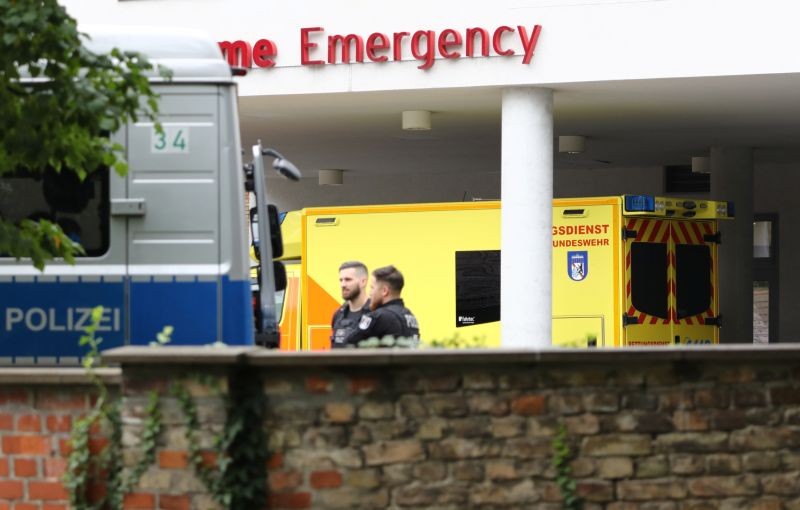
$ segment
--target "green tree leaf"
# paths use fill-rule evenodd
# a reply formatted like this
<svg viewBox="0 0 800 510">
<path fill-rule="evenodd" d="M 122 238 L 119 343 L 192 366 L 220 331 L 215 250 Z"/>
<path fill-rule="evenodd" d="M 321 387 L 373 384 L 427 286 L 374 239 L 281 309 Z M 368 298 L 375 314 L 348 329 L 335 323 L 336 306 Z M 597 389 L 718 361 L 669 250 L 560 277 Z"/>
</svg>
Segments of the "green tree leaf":
<svg viewBox="0 0 800 510">
<path fill-rule="evenodd" d="M 108 135 L 140 115 L 156 121 L 157 96 L 151 88 L 146 74 L 154 68 L 143 55 L 113 50 L 107 54 L 94 54 L 85 48 L 86 35 L 78 32 L 76 23 L 56 0 L 0 0 L 0 119 L 4 120 L 0 134 L 0 175 L 22 168 L 36 176 L 51 168 L 74 173 L 83 179 L 93 172 L 112 168 L 123 175 L 127 170 L 122 151 L 108 141 Z M 40 221 L 10 222 L 0 215 L 0 252 L 19 258 L 30 259 L 35 267 L 42 269 L 47 261 L 59 257 L 71 263 L 84 251 L 77 243 L 69 241 L 57 224 Z M 23 78 L 26 74 L 39 79 L 28 82 Z M 163 76 L 165 72 L 159 68 L 158 73 Z"/>
</svg>

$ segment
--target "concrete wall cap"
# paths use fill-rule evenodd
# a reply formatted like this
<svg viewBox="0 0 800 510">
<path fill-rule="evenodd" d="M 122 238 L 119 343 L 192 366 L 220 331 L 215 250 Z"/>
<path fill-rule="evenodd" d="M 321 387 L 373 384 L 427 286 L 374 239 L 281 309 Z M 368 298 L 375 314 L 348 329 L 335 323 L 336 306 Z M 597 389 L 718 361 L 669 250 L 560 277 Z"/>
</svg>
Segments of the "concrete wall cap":
<svg viewBox="0 0 800 510">
<path fill-rule="evenodd" d="M 580 363 L 691 361 L 715 360 L 720 361 L 779 359 L 783 360 L 800 358 L 800 344 L 753 345 L 745 344 L 729 344 L 725 345 L 686 347 L 647 347 L 608 349 L 572 349 L 554 348 L 530 350 L 480 349 L 447 350 L 441 349 L 362 349 L 306 352 L 291 352 L 267 350 L 254 347 L 191 347 L 187 346 L 149 347 L 122 347 L 103 352 L 103 362 L 126 364 L 214 365 L 227 365 L 242 363 L 253 366 L 332 366 L 363 365 L 370 366 L 419 364 L 424 365 L 470 364 L 555 363 L 563 362 Z"/>
<path fill-rule="evenodd" d="M 0 368 L 0 384 L 51 385 L 69 385 L 92 384 L 84 368 L 32 367 Z M 119 385 L 121 381 L 121 370 L 117 368 L 99 368 L 94 371 L 106 385 Z"/>
<path fill-rule="evenodd" d="M 133 346 L 116 348 L 101 352 L 103 363 L 122 364 L 155 364 L 188 365 L 198 364 L 213 365 L 229 365 L 242 362 L 248 353 L 255 352 L 262 349 L 254 347 L 209 346 L 160 346 L 156 347 L 144 346 Z"/>
<path fill-rule="evenodd" d="M 800 357 L 800 344 L 762 346 L 744 345 L 740 344 L 696 347 L 646 347 L 607 349 L 585 349 L 563 348 L 529 349 L 463 349 L 459 350 L 429 349 L 414 350 L 404 349 L 368 349 L 307 352 L 279 352 L 260 350 L 248 355 L 248 363 L 256 366 L 347 365 L 467 364 L 482 364 L 545 363 L 568 362 L 573 363 L 648 362 L 704 360 L 789 359 Z"/>
</svg>

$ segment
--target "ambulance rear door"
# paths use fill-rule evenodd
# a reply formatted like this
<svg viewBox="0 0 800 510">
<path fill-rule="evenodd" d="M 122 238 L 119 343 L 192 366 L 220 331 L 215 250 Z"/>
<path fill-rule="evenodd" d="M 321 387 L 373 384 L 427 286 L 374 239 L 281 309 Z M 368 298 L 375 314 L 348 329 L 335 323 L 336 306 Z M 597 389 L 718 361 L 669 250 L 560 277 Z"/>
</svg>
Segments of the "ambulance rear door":
<svg viewBox="0 0 800 510">
<path fill-rule="evenodd" d="M 625 240 L 625 287 L 624 340 L 623 345 L 634 346 L 657 345 L 666 345 L 671 343 L 671 316 L 669 290 L 671 285 L 669 268 L 671 253 L 670 245 L 671 231 L 671 222 L 665 219 L 646 217 L 629 217 L 624 220 L 625 225 L 623 233 Z"/>
<path fill-rule="evenodd" d="M 715 291 L 717 251 L 714 221 L 694 221 L 672 220 L 672 230 L 673 255 L 670 266 L 672 325 L 672 337 L 674 343 L 689 344 L 709 344 L 718 342 L 718 333 L 717 300 Z"/>
</svg>

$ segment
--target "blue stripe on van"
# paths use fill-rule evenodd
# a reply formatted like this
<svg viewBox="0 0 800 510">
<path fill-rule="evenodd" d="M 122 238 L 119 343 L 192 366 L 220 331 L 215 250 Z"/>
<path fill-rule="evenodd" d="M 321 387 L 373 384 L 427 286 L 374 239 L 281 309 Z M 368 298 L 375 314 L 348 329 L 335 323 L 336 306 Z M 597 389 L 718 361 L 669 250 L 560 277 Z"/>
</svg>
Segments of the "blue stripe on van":
<svg viewBox="0 0 800 510">
<path fill-rule="evenodd" d="M 78 345 L 84 329 L 90 322 L 90 310 L 101 304 L 105 310 L 97 336 L 102 338 L 101 350 L 123 346 L 126 334 L 125 297 L 126 282 L 88 281 L 41 281 L 38 277 L 31 281 L 0 282 L 0 358 L 69 357 L 73 359 L 84 355 L 87 349 Z M 176 281 L 175 277 L 167 281 L 130 281 L 129 294 L 131 345 L 148 345 L 167 324 L 174 328 L 171 345 L 202 345 L 216 342 L 220 316 L 222 321 L 222 341 L 230 345 L 253 345 L 253 321 L 249 281 L 231 280 L 227 275 L 216 281 Z M 218 306 L 219 296 L 223 303 Z"/>
<path fill-rule="evenodd" d="M 170 345 L 206 345 L 218 340 L 217 335 L 219 315 L 217 309 L 218 283 L 214 281 L 176 281 L 131 282 L 130 290 L 131 316 L 131 345 L 148 345 L 165 326 L 172 326 L 173 330 Z M 225 276 L 221 278 L 222 312 L 222 342 L 231 345 L 253 345 L 253 320 L 249 281 L 237 281 Z"/>
<path fill-rule="evenodd" d="M 227 275 L 222 278 L 223 301 L 222 314 L 223 325 L 222 332 L 223 336 L 222 341 L 229 345 L 254 345 L 254 320 L 250 284 L 249 280 L 231 280 Z"/>
<path fill-rule="evenodd" d="M 202 345 L 212 343 L 217 340 L 217 297 L 218 283 L 214 281 L 176 281 L 173 277 L 172 281 L 130 281 L 130 301 L 131 345 L 148 345 L 165 326 L 172 326 L 174 330 L 171 339 L 170 345 Z"/>
</svg>

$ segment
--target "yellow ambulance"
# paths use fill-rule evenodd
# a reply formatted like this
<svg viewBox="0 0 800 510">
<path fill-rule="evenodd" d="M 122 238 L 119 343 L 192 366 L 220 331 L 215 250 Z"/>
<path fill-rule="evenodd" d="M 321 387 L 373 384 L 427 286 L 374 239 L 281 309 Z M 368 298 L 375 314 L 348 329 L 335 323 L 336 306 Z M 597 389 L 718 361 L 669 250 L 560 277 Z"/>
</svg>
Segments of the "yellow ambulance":
<svg viewBox="0 0 800 510">
<path fill-rule="evenodd" d="M 600 347 L 718 343 L 719 309 L 717 286 L 718 220 L 733 218 L 733 205 L 727 202 L 637 195 L 553 200 L 552 242 L 553 346 Z M 500 202 L 479 202 L 309 208 L 287 214 L 281 227 L 287 248 L 289 282 L 283 302 L 281 348 L 288 350 L 319 350 L 330 349 L 330 318 L 341 302 L 337 268 L 343 261 L 361 260 L 371 269 L 393 263 L 405 275 L 404 301 L 419 319 L 422 341 L 458 339 L 491 347 L 500 345 Z"/>
</svg>

